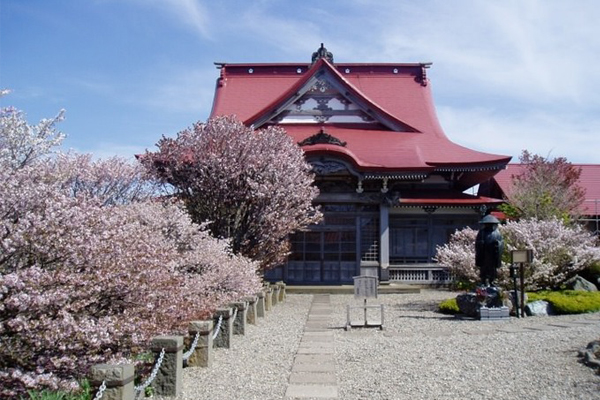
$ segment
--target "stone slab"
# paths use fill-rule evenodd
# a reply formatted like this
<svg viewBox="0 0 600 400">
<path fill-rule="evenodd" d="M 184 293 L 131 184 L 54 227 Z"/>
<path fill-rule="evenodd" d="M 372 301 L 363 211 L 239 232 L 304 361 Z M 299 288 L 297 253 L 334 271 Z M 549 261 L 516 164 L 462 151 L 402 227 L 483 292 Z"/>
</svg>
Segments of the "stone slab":
<svg viewBox="0 0 600 400">
<path fill-rule="evenodd" d="M 336 369 L 335 363 L 332 360 L 328 363 L 317 363 L 319 364 L 313 363 L 294 363 L 292 367 L 292 372 L 328 372 L 335 373 Z"/>
<path fill-rule="evenodd" d="M 329 307 L 325 308 L 319 308 L 321 307 L 317 308 L 314 308 L 309 311 L 309 314 L 312 315 L 330 315 L 332 311 L 333 310 Z"/>
<path fill-rule="evenodd" d="M 326 328 L 330 325 L 328 323 L 324 322 L 318 322 L 310 321 L 305 324 L 305 328 Z"/>
<path fill-rule="evenodd" d="M 327 348 L 321 347 L 300 347 L 297 352 L 297 354 L 334 354 L 334 348 L 332 347 Z"/>
<path fill-rule="evenodd" d="M 334 348 L 334 344 L 332 343 L 311 342 L 302 342 L 298 345 L 300 349 L 304 348 L 325 349 Z"/>
<path fill-rule="evenodd" d="M 327 332 L 331 330 L 327 327 L 323 326 L 318 326 L 316 327 L 305 327 L 305 329 L 304 333 L 311 332 L 318 332 L 322 333 L 323 332 Z"/>
<path fill-rule="evenodd" d="M 332 343 L 334 342 L 334 338 L 330 336 L 314 336 L 306 335 L 301 339 L 301 343 Z"/>
<path fill-rule="evenodd" d="M 307 322 L 328 323 L 331 319 L 331 316 L 310 316 L 307 318 Z"/>
<path fill-rule="evenodd" d="M 286 390 L 285 397 L 290 398 L 327 398 L 334 399 L 338 398 L 338 390 L 337 386 L 329 385 L 323 385 L 315 384 L 317 385 L 305 384 L 290 384 Z"/>
<path fill-rule="evenodd" d="M 337 380 L 336 375 L 331 373 L 305 372 L 292 372 L 288 381 L 292 384 L 336 384 Z"/>
<path fill-rule="evenodd" d="M 304 337 L 310 336 L 313 337 L 328 337 L 333 338 L 334 336 L 333 331 L 328 331 L 324 332 L 306 332 L 304 333 Z"/>
<path fill-rule="evenodd" d="M 294 360 L 294 363 L 311 363 L 315 364 L 320 363 L 328 363 L 333 361 L 333 357 L 332 356 L 328 354 L 324 355 L 318 354 L 309 355 L 303 354 L 297 354 Z"/>
</svg>

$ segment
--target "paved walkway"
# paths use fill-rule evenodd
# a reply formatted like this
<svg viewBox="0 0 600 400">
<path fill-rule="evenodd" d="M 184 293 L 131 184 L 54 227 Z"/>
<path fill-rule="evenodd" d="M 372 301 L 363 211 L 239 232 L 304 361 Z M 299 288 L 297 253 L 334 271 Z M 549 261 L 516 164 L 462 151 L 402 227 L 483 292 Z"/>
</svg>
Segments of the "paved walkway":
<svg viewBox="0 0 600 400">
<path fill-rule="evenodd" d="M 338 399 L 338 392 L 336 373 L 334 339 L 334 333 L 329 327 L 331 313 L 330 294 L 316 294 L 313 298 L 302 338 L 294 360 L 288 386 L 285 395 L 285 399 L 319 398 Z"/>
</svg>

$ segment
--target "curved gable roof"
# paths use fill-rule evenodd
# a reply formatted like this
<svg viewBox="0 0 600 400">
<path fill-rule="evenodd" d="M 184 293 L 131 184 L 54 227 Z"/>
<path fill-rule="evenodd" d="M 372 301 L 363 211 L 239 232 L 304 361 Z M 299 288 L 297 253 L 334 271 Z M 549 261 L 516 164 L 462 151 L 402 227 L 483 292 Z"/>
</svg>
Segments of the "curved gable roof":
<svg viewBox="0 0 600 400">
<path fill-rule="evenodd" d="M 324 76 L 339 93 L 373 117 L 372 123 L 312 122 L 290 121 L 280 124 L 295 141 L 300 143 L 322 130 L 347 144 L 343 149 L 321 143 L 301 146 L 307 154 L 325 154 L 350 156 L 360 173 L 373 172 L 389 173 L 405 171 L 420 171 L 427 173 L 438 171 L 455 172 L 454 179 L 459 179 L 464 186 L 474 185 L 488 179 L 509 162 L 511 157 L 481 152 L 461 146 L 449 140 L 438 122 L 430 84 L 425 74 L 427 64 L 386 64 L 332 63 L 321 58 L 311 65 L 305 63 L 291 64 L 218 64 L 222 74 L 218 79 L 211 117 L 221 115 L 234 115 L 248 125 L 258 126 L 278 123 L 277 116 L 303 99 L 314 81 Z"/>
<path fill-rule="evenodd" d="M 353 103 L 358 104 L 363 111 L 377 120 L 383 125 L 391 130 L 398 131 L 409 131 L 416 132 L 417 130 L 387 111 L 382 107 L 359 90 L 336 69 L 325 58 L 321 58 L 291 87 L 253 116 L 243 122 L 247 125 L 254 125 L 258 128 L 282 112 L 285 108 L 299 99 L 313 87 L 317 80 L 323 79 L 336 88 L 341 95 Z"/>
</svg>

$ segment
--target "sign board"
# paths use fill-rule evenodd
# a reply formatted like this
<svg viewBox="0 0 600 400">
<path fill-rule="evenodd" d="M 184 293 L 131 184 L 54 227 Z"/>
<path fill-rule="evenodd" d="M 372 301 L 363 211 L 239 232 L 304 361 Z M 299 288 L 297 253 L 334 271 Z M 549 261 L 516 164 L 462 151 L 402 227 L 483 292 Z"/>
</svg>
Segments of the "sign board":
<svg viewBox="0 0 600 400">
<path fill-rule="evenodd" d="M 374 276 L 370 276 L 360 275 L 362 276 L 353 277 L 354 281 L 354 298 L 377 298 L 378 278 Z"/>
<path fill-rule="evenodd" d="M 512 262 L 515 263 L 531 263 L 533 260 L 533 251 L 530 249 L 527 249 L 523 250 L 514 250 L 511 252 L 512 258 Z"/>
</svg>

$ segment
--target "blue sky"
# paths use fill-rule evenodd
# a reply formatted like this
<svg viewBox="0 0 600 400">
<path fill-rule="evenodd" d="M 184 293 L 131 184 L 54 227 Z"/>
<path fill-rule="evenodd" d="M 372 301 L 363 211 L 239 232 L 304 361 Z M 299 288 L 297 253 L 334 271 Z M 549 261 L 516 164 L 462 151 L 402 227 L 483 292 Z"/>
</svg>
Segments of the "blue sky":
<svg viewBox="0 0 600 400">
<path fill-rule="evenodd" d="M 151 148 L 162 135 L 172 136 L 199 120 L 205 120 L 209 116 L 218 71 L 212 62 L 308 62 L 322 41 L 338 62 L 434 62 L 428 71 L 441 124 L 452 141 L 478 150 L 517 157 L 523 149 L 545 156 L 565 156 L 573 163 L 600 163 L 600 1 L 512 0 L 499 1 L 395 0 L 294 1 L 290 0 L 0 0 L 0 87 L 13 90 L 0 100 L 2 106 L 13 105 L 26 111 L 30 124 L 66 108 L 66 120 L 58 126 L 67 136 L 64 146 L 103 157 L 117 154 L 127 157 Z"/>
</svg>

